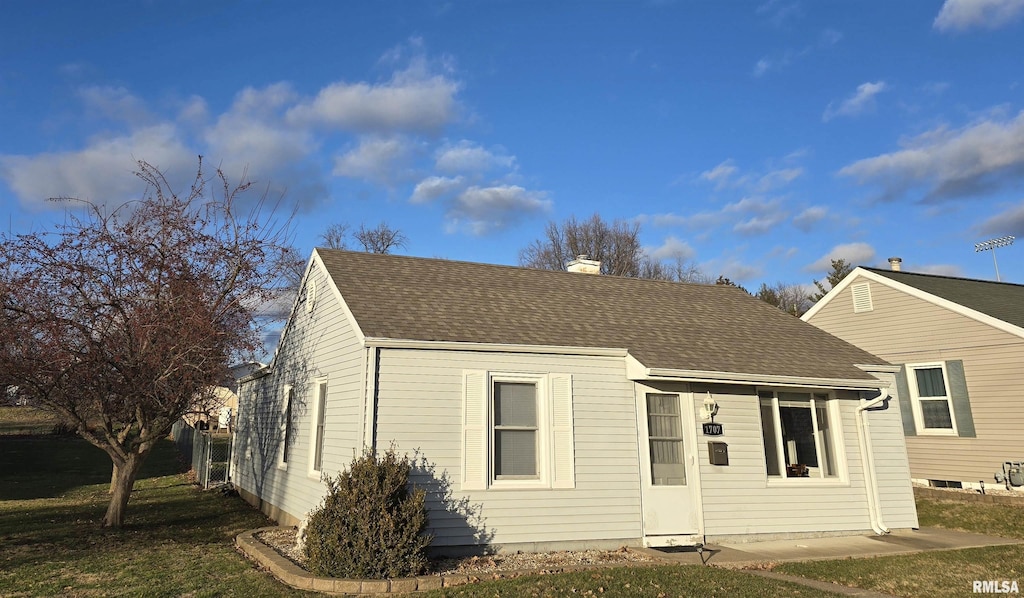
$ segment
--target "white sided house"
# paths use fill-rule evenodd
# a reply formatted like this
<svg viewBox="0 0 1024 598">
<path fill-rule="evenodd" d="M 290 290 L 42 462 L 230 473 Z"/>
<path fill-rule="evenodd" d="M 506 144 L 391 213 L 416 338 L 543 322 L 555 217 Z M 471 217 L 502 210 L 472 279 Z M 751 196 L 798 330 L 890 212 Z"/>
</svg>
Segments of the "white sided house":
<svg viewBox="0 0 1024 598">
<path fill-rule="evenodd" d="M 1024 462 L 1024 403 L 1018 387 L 1024 365 L 1024 285 L 898 271 L 900 258 L 890 259 L 894 270 L 857 267 L 802 317 L 811 324 L 902 367 L 897 374 L 901 410 L 913 481 L 933 486 L 976 487 L 995 482 L 993 474 L 1010 473 L 1003 464 Z M 1019 469 L 1016 476 L 1006 475 L 1009 487 L 1023 490 Z"/>
<path fill-rule="evenodd" d="M 894 378 L 897 368 L 735 288 L 317 249 L 271 366 L 243 381 L 232 479 L 243 495 L 282 524 L 294 524 L 320 504 L 326 490 L 320 476 L 334 476 L 367 447 L 415 455 L 414 482 L 427 488 L 434 547 L 443 551 L 520 550 L 687 544 L 719 541 L 868 533 L 918 527 Z"/>
</svg>

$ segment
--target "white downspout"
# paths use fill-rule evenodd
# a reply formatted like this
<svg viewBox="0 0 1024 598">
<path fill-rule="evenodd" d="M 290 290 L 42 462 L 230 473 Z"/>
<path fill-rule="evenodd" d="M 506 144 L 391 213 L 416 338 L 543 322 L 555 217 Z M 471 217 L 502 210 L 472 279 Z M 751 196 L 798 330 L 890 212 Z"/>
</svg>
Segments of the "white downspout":
<svg viewBox="0 0 1024 598">
<path fill-rule="evenodd" d="M 856 410 L 857 428 L 860 443 L 862 460 L 865 471 L 865 484 L 868 502 L 871 527 L 876 534 L 883 535 L 890 532 L 882 520 L 881 508 L 874 465 L 873 448 L 871 442 L 870 432 L 865 411 L 881 403 L 890 397 L 889 388 L 880 388 L 879 396 L 861 404 Z"/>
</svg>

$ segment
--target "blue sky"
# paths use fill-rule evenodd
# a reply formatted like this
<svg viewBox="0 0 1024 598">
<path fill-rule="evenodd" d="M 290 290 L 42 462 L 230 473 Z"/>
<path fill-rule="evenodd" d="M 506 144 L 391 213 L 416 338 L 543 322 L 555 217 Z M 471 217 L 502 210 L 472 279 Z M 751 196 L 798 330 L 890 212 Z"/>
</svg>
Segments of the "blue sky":
<svg viewBox="0 0 1024 598">
<path fill-rule="evenodd" d="M 68 195 L 114 204 L 140 195 L 132 159 L 146 159 L 182 185 L 194 170 L 196 154 L 237 178 L 246 167 L 250 179 L 297 204 L 295 242 L 307 255 L 328 223 L 375 224 L 383 220 L 407 234 L 406 254 L 512 265 L 549 220 L 591 216 L 640 221 L 647 250 L 657 258 L 691 260 L 712 276 L 725 275 L 754 290 L 762 282 L 807 283 L 824 275 L 830 256 L 877 267 L 895 254 L 908 270 L 995 279 L 991 253 L 975 254 L 974 242 L 1009 234 L 1024 237 L 1024 0 L 962 0 L 898 2 L 818 2 L 787 0 L 744 2 L 114 2 L 92 3 L 12 0 L 2 4 L 0 23 L 0 220 L 13 233 L 41 230 L 64 218 L 64 208 L 45 199 Z M 997 251 L 1002 279 L 1024 284 L 1023 237 L 1020 244 Z"/>
</svg>

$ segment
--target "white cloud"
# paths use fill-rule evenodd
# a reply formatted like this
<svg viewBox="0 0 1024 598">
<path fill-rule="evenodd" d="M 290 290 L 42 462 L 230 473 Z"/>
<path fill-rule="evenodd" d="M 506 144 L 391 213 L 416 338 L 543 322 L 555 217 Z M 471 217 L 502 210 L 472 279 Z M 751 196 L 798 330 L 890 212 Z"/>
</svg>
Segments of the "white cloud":
<svg viewBox="0 0 1024 598">
<path fill-rule="evenodd" d="M 946 0 L 934 21 L 933 26 L 940 31 L 964 31 L 975 28 L 995 29 L 1010 23 L 1021 15 L 1024 10 L 1024 0 Z"/>
<path fill-rule="evenodd" d="M 435 166 L 439 171 L 447 173 L 474 172 L 482 173 L 494 168 L 515 169 L 515 157 L 506 154 L 499 147 L 496 154 L 468 140 L 462 140 L 455 144 L 447 144 L 437 150 L 435 158 Z"/>
<path fill-rule="evenodd" d="M 167 174 L 172 183 L 182 176 L 192 174 L 196 164 L 196 154 L 185 146 L 172 125 L 162 124 L 138 129 L 127 135 L 96 139 L 82 150 L 62 153 L 46 153 L 29 156 L 12 155 L 0 156 L 0 173 L 24 205 L 31 208 L 42 208 L 51 197 L 71 196 L 103 205 L 116 205 L 139 196 L 141 190 L 139 181 L 133 174 L 136 168 L 136 160 L 145 160 Z"/>
<path fill-rule="evenodd" d="M 758 197 L 747 197 L 737 202 L 726 205 L 723 209 L 723 213 L 731 213 L 751 216 L 735 223 L 732 231 L 746 235 L 767 233 L 784 220 L 788 214 L 782 207 L 779 199 L 766 199 Z"/>
<path fill-rule="evenodd" d="M 728 257 L 730 258 L 709 261 L 700 265 L 701 270 L 709 273 L 714 279 L 722 275 L 735 283 L 740 283 L 761 277 L 763 273 L 763 269 L 759 266 L 741 260 L 735 257 Z"/>
<path fill-rule="evenodd" d="M 685 261 L 691 259 L 696 255 L 696 251 L 686 242 L 681 240 L 674 236 L 668 236 L 660 246 L 653 248 L 649 248 L 645 251 L 652 259 L 660 261 L 665 260 L 680 260 Z"/>
<path fill-rule="evenodd" d="M 971 196 L 1001 188 L 1024 179 L 1024 110 L 1011 120 L 1000 120 L 996 117 L 991 117 L 958 130 L 951 130 L 941 127 L 901 142 L 903 149 L 894 152 L 860 160 L 842 168 L 838 174 L 855 178 L 861 184 L 876 184 L 883 188 L 881 199 L 890 200 L 898 198 L 914 187 L 926 187 L 925 201 L 934 201 Z"/>
<path fill-rule="evenodd" d="M 762 77 L 773 70 L 781 70 L 817 50 L 825 49 L 838 43 L 843 37 L 841 32 L 831 29 L 825 29 L 819 35 L 815 42 L 798 49 L 788 49 L 771 57 L 767 56 L 761 58 L 756 62 L 752 72 L 754 77 Z"/>
<path fill-rule="evenodd" d="M 77 94 L 87 111 L 111 119 L 139 125 L 153 121 L 152 117 L 142 100 L 132 94 L 125 87 L 101 86 L 85 86 L 77 90 Z"/>
<path fill-rule="evenodd" d="M 461 189 L 465 186 L 464 178 L 460 176 L 456 177 L 431 176 L 417 183 L 410 199 L 410 203 L 427 203 L 436 199 L 450 194 Z"/>
<path fill-rule="evenodd" d="M 488 187 L 473 186 L 465 190 L 456 197 L 448 212 L 449 230 L 465 229 L 473 234 L 480 235 L 496 230 L 504 229 L 527 216 L 548 211 L 552 203 L 542 193 L 527 190 L 514 184 Z"/>
<path fill-rule="evenodd" d="M 1024 237 L 1024 202 L 1021 203 L 985 220 L 977 229 L 982 235 L 994 237 L 998 236 L 1011 235 Z"/>
<path fill-rule="evenodd" d="M 406 174 L 407 162 L 411 149 L 410 143 L 406 139 L 399 137 L 386 138 L 372 136 L 361 138 L 357 147 L 342 155 L 335 158 L 335 163 L 332 175 L 362 179 L 388 186 L 394 185 Z"/>
<path fill-rule="evenodd" d="M 928 265 L 913 266 L 903 269 L 909 271 L 935 275 L 955 277 L 964 277 L 963 269 L 960 266 L 948 264 L 932 264 Z"/>
<path fill-rule="evenodd" d="M 875 96 L 887 89 L 887 84 L 883 81 L 865 82 L 858 86 L 856 92 L 850 97 L 844 100 L 837 106 L 833 102 L 828 105 L 821 119 L 826 122 L 840 116 L 855 116 L 875 106 Z"/>
<path fill-rule="evenodd" d="M 330 126 L 345 130 L 386 133 L 395 132 L 437 133 L 456 118 L 458 110 L 457 94 L 461 84 L 443 75 L 430 75 L 415 67 L 409 70 L 398 72 L 387 82 L 378 84 L 337 82 L 322 89 L 314 99 L 302 102 L 288 110 L 286 117 L 290 124 L 300 126 Z"/>
<path fill-rule="evenodd" d="M 829 252 L 814 262 L 804 267 L 804 270 L 810 272 L 829 272 L 831 269 L 831 261 L 835 259 L 843 259 L 849 264 L 856 266 L 869 263 L 875 258 L 876 252 L 874 248 L 869 244 L 862 242 L 853 242 L 855 243 L 841 244 L 833 247 Z"/>
<path fill-rule="evenodd" d="M 727 159 L 716 166 L 712 169 L 702 172 L 698 178 L 705 181 L 715 183 L 716 188 L 721 188 L 727 185 L 731 179 L 739 170 L 732 159 Z"/>
<path fill-rule="evenodd" d="M 804 174 L 803 168 L 794 167 L 774 170 L 767 173 L 759 178 L 754 188 L 760 192 L 765 192 L 787 185 Z"/>
<path fill-rule="evenodd" d="M 804 210 L 793 219 L 793 224 L 799 229 L 809 233 L 812 227 L 828 215 L 828 208 L 821 206 L 813 206 Z"/>
<path fill-rule="evenodd" d="M 651 222 L 653 226 L 660 227 L 672 227 L 676 226 L 683 227 L 690 229 L 709 228 L 716 226 L 723 220 L 721 213 L 704 212 L 685 216 L 672 213 L 654 214 L 655 215 L 640 214 L 634 218 L 641 222 Z"/>
</svg>

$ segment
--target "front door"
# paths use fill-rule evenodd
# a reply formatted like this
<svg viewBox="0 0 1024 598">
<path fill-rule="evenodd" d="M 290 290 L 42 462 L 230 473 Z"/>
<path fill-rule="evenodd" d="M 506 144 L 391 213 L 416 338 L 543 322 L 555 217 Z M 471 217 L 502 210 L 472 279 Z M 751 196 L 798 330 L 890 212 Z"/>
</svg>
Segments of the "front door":
<svg viewBox="0 0 1024 598">
<path fill-rule="evenodd" d="M 653 546 L 685 545 L 697 542 L 700 534 L 699 517 L 695 496 L 697 469 L 694 447 L 694 432 L 692 399 L 690 393 L 666 392 L 638 384 L 637 389 L 638 412 L 640 416 L 639 435 L 642 471 L 641 475 L 644 536 L 645 545 Z"/>
</svg>

